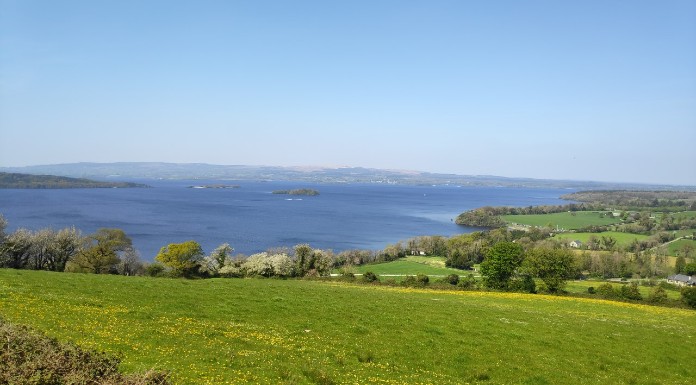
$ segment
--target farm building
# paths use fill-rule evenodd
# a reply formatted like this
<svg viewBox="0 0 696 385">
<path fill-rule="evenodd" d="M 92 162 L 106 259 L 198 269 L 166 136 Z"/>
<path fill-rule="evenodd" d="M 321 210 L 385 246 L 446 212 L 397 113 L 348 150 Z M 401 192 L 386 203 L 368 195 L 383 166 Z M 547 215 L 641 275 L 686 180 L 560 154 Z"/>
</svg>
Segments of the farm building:
<svg viewBox="0 0 696 385">
<path fill-rule="evenodd" d="M 696 276 L 689 276 L 682 274 L 677 274 L 675 275 L 669 276 L 667 279 L 668 283 L 677 284 L 675 285 L 684 286 L 696 286 Z"/>
<path fill-rule="evenodd" d="M 578 248 L 582 247 L 582 242 L 579 240 L 573 240 L 575 241 L 571 241 L 569 245 L 574 248 Z"/>
</svg>

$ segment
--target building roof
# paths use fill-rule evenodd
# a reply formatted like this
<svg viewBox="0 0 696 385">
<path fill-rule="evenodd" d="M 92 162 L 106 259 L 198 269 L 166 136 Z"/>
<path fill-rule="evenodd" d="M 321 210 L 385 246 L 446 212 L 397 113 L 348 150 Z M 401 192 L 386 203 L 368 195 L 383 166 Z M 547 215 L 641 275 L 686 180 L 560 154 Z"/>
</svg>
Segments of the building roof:
<svg viewBox="0 0 696 385">
<path fill-rule="evenodd" d="M 672 275 L 668 277 L 668 280 L 681 282 L 688 283 L 692 283 L 696 282 L 696 276 L 689 276 L 682 274 L 675 274 L 677 275 Z"/>
</svg>

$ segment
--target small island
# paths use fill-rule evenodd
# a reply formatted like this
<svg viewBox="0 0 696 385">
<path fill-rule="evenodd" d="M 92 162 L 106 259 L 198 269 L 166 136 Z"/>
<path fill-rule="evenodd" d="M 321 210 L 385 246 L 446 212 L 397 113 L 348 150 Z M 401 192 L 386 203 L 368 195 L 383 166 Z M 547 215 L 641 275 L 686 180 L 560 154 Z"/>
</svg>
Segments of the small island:
<svg viewBox="0 0 696 385">
<path fill-rule="evenodd" d="M 84 188 L 146 188 L 151 186 L 128 182 L 104 182 L 81 178 L 74 178 L 50 175 L 37 175 L 14 173 L 8 173 L 0 172 L 0 188 L 5 189 L 61 189 Z"/>
<path fill-rule="evenodd" d="M 276 194 L 295 195 L 310 196 L 315 196 L 319 195 L 319 191 L 312 189 L 295 189 L 291 190 L 276 190 L 271 193 Z"/>
</svg>

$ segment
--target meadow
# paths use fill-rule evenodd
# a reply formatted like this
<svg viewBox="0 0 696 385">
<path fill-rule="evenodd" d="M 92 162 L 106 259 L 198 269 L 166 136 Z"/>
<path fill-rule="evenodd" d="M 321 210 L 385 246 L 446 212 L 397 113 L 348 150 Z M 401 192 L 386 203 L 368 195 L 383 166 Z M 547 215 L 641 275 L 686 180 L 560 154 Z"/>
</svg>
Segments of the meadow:
<svg viewBox="0 0 696 385">
<path fill-rule="evenodd" d="M 502 216 L 503 220 L 511 224 L 516 224 L 532 226 L 557 228 L 569 230 L 578 229 L 590 226 L 601 225 L 609 225 L 618 223 L 622 220 L 612 217 L 611 213 L 599 212 L 593 211 L 580 211 L 576 212 L 566 212 L 546 214 L 526 215 L 506 215 Z"/>
<path fill-rule="evenodd" d="M 588 287 L 593 287 L 596 289 L 601 285 L 609 283 L 616 289 L 629 283 L 620 283 L 597 280 L 583 280 L 581 281 L 568 281 L 564 289 L 565 290 L 570 293 L 583 294 L 588 294 Z M 654 288 L 652 287 L 639 285 L 638 289 L 641 295 L 644 299 L 649 297 Z M 679 290 L 668 289 L 666 292 L 668 299 L 679 300 L 681 296 Z"/>
<path fill-rule="evenodd" d="M 615 239 L 617 246 L 622 247 L 628 246 L 635 240 L 640 241 L 649 237 L 646 235 L 620 232 L 606 231 L 608 232 L 596 233 L 563 233 L 555 235 L 554 238 L 568 241 L 579 240 L 585 243 L 593 236 L 599 239 L 603 236 L 606 237 L 611 237 Z"/>
<path fill-rule="evenodd" d="M 668 244 L 668 251 L 669 255 L 678 256 L 682 254 L 682 248 L 688 245 L 692 247 L 693 250 L 696 250 L 696 240 L 692 239 L 680 239 L 675 241 Z"/>
<path fill-rule="evenodd" d="M 422 274 L 432 276 L 445 276 L 450 274 L 465 275 L 474 272 L 445 267 L 445 257 L 406 256 L 407 257 L 394 261 L 383 263 L 368 264 L 353 267 L 354 274 L 362 274 L 369 271 L 379 275 L 387 276 L 394 275 L 413 275 Z"/>
<path fill-rule="evenodd" d="M 684 384 L 696 377 L 695 355 L 696 311 L 590 299 L 509 293 L 423 290 L 314 281 L 263 279 L 219 279 L 193 280 L 75 274 L 0 269 L 0 314 L 9 321 L 29 325 L 61 340 L 122 355 L 123 369 L 129 372 L 157 368 L 170 370 L 177 384 L 312 384 L 458 384 L 475 383 L 498 384 Z"/>
</svg>

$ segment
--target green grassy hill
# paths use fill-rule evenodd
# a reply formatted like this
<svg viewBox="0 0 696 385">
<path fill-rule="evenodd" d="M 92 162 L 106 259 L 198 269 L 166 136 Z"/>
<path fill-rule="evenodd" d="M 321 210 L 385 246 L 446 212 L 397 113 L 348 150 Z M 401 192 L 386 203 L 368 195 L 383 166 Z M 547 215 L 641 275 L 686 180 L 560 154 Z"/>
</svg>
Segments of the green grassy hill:
<svg viewBox="0 0 696 385">
<path fill-rule="evenodd" d="M 472 384 L 685 384 L 696 376 L 693 359 L 696 355 L 696 311 L 638 305 L 590 299 L 522 294 L 420 290 L 293 280 L 251 279 L 180 280 L 7 270 L 0 270 L 0 314 L 10 321 L 31 325 L 59 339 L 122 354 L 125 371 L 141 371 L 152 367 L 170 369 L 179 384 L 305 384 Z"/>
<path fill-rule="evenodd" d="M 630 245 L 635 240 L 640 241 L 649 237 L 646 235 L 618 232 L 608 231 L 607 232 L 597 233 L 562 233 L 555 235 L 555 239 L 562 239 L 569 242 L 575 240 L 579 240 L 586 244 L 591 237 L 601 238 L 602 236 L 607 237 L 611 237 L 615 239 L 617 243 L 617 246 L 624 247 Z"/>
<path fill-rule="evenodd" d="M 445 267 L 445 257 L 440 257 L 409 256 L 398 260 L 389 262 L 363 265 L 354 267 L 354 273 L 361 274 L 369 271 L 379 275 L 414 275 L 421 274 L 433 276 L 445 276 L 451 274 L 466 275 L 474 272 L 450 268 Z"/>
<path fill-rule="evenodd" d="M 565 212 L 548 214 L 526 215 L 508 215 L 502 216 L 503 220 L 510 224 L 516 224 L 556 228 L 556 227 L 569 230 L 582 228 L 595 225 L 608 225 L 621 222 L 620 219 L 612 217 L 610 212 L 607 217 L 605 212 L 587 211 L 580 211 L 576 212 Z"/>
</svg>

